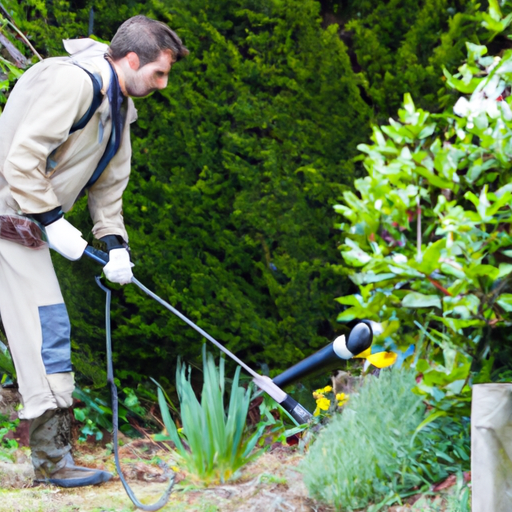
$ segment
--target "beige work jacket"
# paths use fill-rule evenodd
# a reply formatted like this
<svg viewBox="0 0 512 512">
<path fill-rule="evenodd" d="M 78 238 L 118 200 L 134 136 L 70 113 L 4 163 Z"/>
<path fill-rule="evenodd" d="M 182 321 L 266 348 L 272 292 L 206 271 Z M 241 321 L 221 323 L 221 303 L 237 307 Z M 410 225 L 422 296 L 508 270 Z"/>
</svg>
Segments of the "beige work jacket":
<svg viewBox="0 0 512 512">
<path fill-rule="evenodd" d="M 48 58 L 26 71 L 14 88 L 0 119 L 0 215 L 44 213 L 60 206 L 65 213 L 72 207 L 92 175 L 106 148 L 111 131 L 110 105 L 106 94 L 111 78 L 110 67 L 104 57 L 108 47 L 91 39 L 65 40 L 64 45 L 71 57 Z M 122 114 L 125 121 L 120 148 L 100 177 L 88 191 L 88 205 L 94 224 L 93 233 L 97 239 L 110 234 L 119 235 L 128 241 L 122 214 L 122 194 L 129 180 L 131 151 L 129 127 L 136 118 L 136 112 L 132 99 L 123 100 Z M 69 135 L 70 128 L 81 119 L 92 103 L 93 89 L 90 77 L 73 61 L 102 79 L 104 99 L 86 127 Z"/>
</svg>

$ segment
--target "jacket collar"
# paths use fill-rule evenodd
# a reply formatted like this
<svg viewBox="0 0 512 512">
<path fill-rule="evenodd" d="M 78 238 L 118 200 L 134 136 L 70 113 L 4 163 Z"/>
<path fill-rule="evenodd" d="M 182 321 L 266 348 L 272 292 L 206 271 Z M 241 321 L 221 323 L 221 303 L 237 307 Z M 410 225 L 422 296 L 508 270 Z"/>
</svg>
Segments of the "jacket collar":
<svg viewBox="0 0 512 512">
<path fill-rule="evenodd" d="M 73 62 L 86 69 L 91 73 L 97 75 L 101 78 L 102 86 L 101 92 L 105 95 L 109 87 L 111 78 L 111 71 L 109 63 L 106 61 L 105 56 L 108 52 L 108 45 L 103 43 L 98 42 L 90 38 L 84 38 L 82 39 L 71 39 L 63 40 L 63 44 L 65 49 L 70 55 Z"/>
</svg>

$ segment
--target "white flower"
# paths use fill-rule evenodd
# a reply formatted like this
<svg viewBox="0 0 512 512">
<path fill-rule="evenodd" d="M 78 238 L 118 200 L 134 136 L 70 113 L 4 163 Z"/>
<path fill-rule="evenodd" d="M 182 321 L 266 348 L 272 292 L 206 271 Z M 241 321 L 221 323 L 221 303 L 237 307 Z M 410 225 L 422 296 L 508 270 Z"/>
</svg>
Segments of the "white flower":
<svg viewBox="0 0 512 512">
<path fill-rule="evenodd" d="M 454 113 L 459 116 L 462 117 L 466 117 L 469 112 L 469 102 L 465 97 L 461 97 L 456 103 L 453 108 Z"/>
<path fill-rule="evenodd" d="M 396 253 L 392 255 L 392 257 L 393 261 L 398 264 L 403 264 L 407 263 L 408 260 L 406 256 L 402 254 Z"/>
<path fill-rule="evenodd" d="M 504 101 L 499 102 L 499 107 L 500 105 L 503 115 L 503 117 L 508 121 L 512 120 L 512 110 L 508 103 L 507 102 L 503 100 Z"/>
<path fill-rule="evenodd" d="M 487 92 L 477 91 L 472 95 L 469 101 L 466 98 L 462 97 L 457 101 L 453 108 L 454 113 L 459 116 L 467 118 L 468 122 L 467 126 L 471 129 L 473 126 L 473 119 L 484 113 L 494 119 L 500 116 L 497 99 L 500 94 L 496 95 L 497 90 L 492 88 L 488 91 L 492 96 L 488 97 Z"/>
</svg>

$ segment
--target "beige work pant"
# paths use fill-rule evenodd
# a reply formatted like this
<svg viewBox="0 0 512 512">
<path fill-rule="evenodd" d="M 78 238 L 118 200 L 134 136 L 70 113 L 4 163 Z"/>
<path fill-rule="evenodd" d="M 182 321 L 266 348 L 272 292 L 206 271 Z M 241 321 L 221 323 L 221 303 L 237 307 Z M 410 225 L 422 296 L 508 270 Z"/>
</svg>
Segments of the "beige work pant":
<svg viewBox="0 0 512 512">
<path fill-rule="evenodd" d="M 6 333 L 10 350 L 14 361 L 23 407 L 19 412 L 19 417 L 23 419 L 37 418 L 47 410 L 68 407 L 72 404 L 72 394 L 74 387 L 74 380 L 71 370 L 69 330 L 69 321 L 48 248 L 31 249 L 10 241 L 0 239 L 0 314 Z"/>
<path fill-rule="evenodd" d="M 512 384 L 502 383 L 498 384 L 482 384 L 474 385 L 473 389 L 471 419 L 471 448 L 472 512 L 512 512 Z"/>
</svg>

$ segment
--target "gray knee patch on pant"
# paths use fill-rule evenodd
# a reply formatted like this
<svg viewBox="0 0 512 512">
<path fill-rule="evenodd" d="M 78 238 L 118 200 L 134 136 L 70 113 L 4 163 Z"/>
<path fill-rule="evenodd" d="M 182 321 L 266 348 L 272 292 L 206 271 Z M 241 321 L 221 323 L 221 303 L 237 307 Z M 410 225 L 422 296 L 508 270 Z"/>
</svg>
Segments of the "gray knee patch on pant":
<svg viewBox="0 0 512 512">
<path fill-rule="evenodd" d="M 73 402 L 72 394 L 74 390 L 74 376 L 72 372 L 66 372 L 68 373 L 48 374 L 46 377 L 56 403 L 59 408 L 66 408 L 71 406 Z"/>
<path fill-rule="evenodd" d="M 47 306 L 41 306 L 38 308 L 42 331 L 42 358 L 47 374 L 71 372 L 70 323 L 65 304 L 61 303 Z"/>
</svg>

